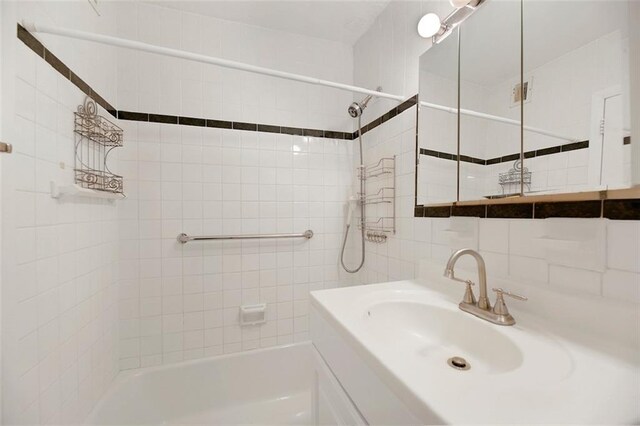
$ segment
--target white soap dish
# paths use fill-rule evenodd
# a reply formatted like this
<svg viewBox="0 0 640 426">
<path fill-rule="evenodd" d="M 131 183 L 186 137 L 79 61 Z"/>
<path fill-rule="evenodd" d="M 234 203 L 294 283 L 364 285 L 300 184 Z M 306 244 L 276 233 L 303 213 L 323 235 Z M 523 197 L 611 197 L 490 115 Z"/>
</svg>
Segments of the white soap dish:
<svg viewBox="0 0 640 426">
<path fill-rule="evenodd" d="M 241 326 L 262 324 L 266 322 L 266 304 L 257 304 L 253 305 L 244 305 L 240 306 L 240 324 Z"/>
</svg>

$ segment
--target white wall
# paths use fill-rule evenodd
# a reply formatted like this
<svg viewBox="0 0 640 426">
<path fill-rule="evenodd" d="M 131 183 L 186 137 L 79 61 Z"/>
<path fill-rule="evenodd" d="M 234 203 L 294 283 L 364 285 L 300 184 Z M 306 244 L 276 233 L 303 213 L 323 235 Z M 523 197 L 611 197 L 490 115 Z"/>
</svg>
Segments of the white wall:
<svg viewBox="0 0 640 426">
<path fill-rule="evenodd" d="M 605 272 L 566 268 L 550 263 L 543 252 L 536 248 L 535 239 L 545 234 L 544 220 L 514 220 L 482 219 L 469 228 L 479 235 L 477 245 L 486 260 L 490 275 L 511 277 L 531 284 L 572 291 L 576 294 L 592 293 L 597 296 L 640 303 L 640 221 L 608 221 L 607 242 L 607 262 Z M 418 59 L 427 45 L 415 32 L 415 25 L 425 11 L 435 11 L 446 16 L 447 10 L 442 12 L 443 2 L 428 2 L 414 3 L 394 2 L 387 7 L 372 26 L 355 45 L 355 85 L 381 85 L 393 92 L 410 96 L 417 92 Z M 454 247 L 468 242 L 461 240 L 455 241 L 448 229 L 460 226 L 456 219 L 413 218 L 413 169 L 403 170 L 398 181 L 398 198 L 399 208 L 398 233 L 385 244 L 368 244 L 367 248 L 369 255 L 365 270 L 361 275 L 362 281 L 369 283 L 415 277 L 419 261 L 428 257 L 444 264 Z M 386 123 L 365 135 L 365 149 L 373 156 L 380 152 L 391 153 L 410 159 L 414 152 L 415 116 L 406 112 L 399 117 Z M 382 40 L 387 40 L 379 49 L 375 46 Z M 579 218 L 571 223 L 580 223 Z"/>
<path fill-rule="evenodd" d="M 346 141 L 228 130 L 204 129 L 152 124 L 125 124 L 129 144 L 121 157 L 121 166 L 125 175 L 128 198 L 119 205 L 120 234 L 120 304 L 121 368 L 126 369 L 306 340 L 308 336 L 308 291 L 335 286 L 339 280 L 338 252 L 343 224 L 343 205 L 351 185 L 351 143 Z M 191 235 L 219 235 L 281 233 L 301 233 L 308 229 L 315 231 L 312 240 L 224 242 L 192 242 L 183 246 L 175 240 L 182 231 Z M 241 328 L 238 322 L 239 305 L 267 302 L 267 324 Z"/>
<path fill-rule="evenodd" d="M 352 123 L 345 111 L 351 100 L 351 93 L 182 60 L 123 50 L 118 55 L 118 109 L 218 119 L 331 130 L 352 130 Z M 138 2 L 121 2 L 117 28 L 121 37 L 275 69 L 346 83 L 352 82 L 353 55 L 351 46 L 335 42 L 218 19 Z"/>
<path fill-rule="evenodd" d="M 127 369 L 293 342 L 308 339 L 308 291 L 335 286 L 341 280 L 338 257 L 344 223 L 344 205 L 352 185 L 352 141 L 230 130 L 120 121 L 127 135 L 125 147 L 119 152 L 119 170 L 125 177 L 126 200 L 119 203 L 120 235 L 120 368 Z M 352 94 L 188 62 L 121 51 L 118 57 L 118 108 L 158 113 L 349 131 L 353 125 L 346 112 Z M 141 3 L 123 3 L 119 20 L 120 36 L 348 83 L 353 79 L 351 46 L 205 17 Z M 176 242 L 177 235 L 279 233 L 302 233 L 311 228 L 315 234 L 312 240 L 189 243 L 183 246 Z M 238 318 L 240 304 L 267 303 L 267 324 L 240 328 Z"/>
<path fill-rule="evenodd" d="M 73 112 L 84 99 L 84 94 L 16 38 L 16 21 L 25 18 L 41 22 L 103 32 L 114 27 L 114 16 L 105 4 L 99 19 L 87 2 L 20 2 L 4 1 L 2 27 L 8 36 L 2 52 L 8 60 L 2 67 L 10 90 L 3 114 L 6 126 L 2 136 L 14 145 L 14 154 L 3 159 L 2 200 L 3 237 L 2 303 L 3 375 L 3 424 L 71 423 L 81 421 L 105 390 L 117 372 L 117 212 L 116 207 L 106 201 L 56 201 L 49 196 L 49 182 L 53 180 L 61 184 L 73 183 Z M 109 49 L 101 50 L 68 40 L 43 37 L 44 43 L 83 78 L 107 97 L 115 94 L 115 58 Z"/>
</svg>

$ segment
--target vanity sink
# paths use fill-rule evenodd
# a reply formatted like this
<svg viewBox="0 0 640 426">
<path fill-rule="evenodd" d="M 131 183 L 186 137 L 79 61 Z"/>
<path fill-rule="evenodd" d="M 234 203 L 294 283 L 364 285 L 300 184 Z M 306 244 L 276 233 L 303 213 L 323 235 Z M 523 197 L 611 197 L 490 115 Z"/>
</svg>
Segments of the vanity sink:
<svg viewBox="0 0 640 426">
<path fill-rule="evenodd" d="M 364 392 L 364 397 L 350 396 L 364 405 L 358 409 L 380 414 L 379 420 L 368 419 L 373 423 L 396 423 L 392 417 L 384 418 L 389 409 L 376 407 L 368 394 L 373 385 L 363 385 L 363 375 L 356 380 L 354 371 L 362 361 L 416 418 L 419 423 L 495 424 L 586 423 L 626 423 L 640 420 L 637 342 L 624 342 L 616 346 L 606 341 L 606 336 L 591 336 L 565 330 L 562 323 L 545 322 L 544 314 L 539 318 L 515 307 L 518 321 L 514 326 L 497 325 L 460 310 L 461 288 L 444 280 L 439 281 L 405 281 L 317 291 L 312 293 L 311 335 L 315 345 L 328 363 L 336 365 L 334 372 L 347 391 Z M 338 340 L 342 341 L 363 360 L 340 366 L 345 352 L 335 352 Z M 544 309 L 544 303 L 530 296 L 531 309 Z"/>
<path fill-rule="evenodd" d="M 431 375 L 453 376 L 447 380 L 476 380 L 482 375 L 503 375 L 508 372 L 510 376 L 501 380 L 528 380 L 531 384 L 563 380 L 572 368 L 572 360 L 570 355 L 558 340 L 536 327 L 528 326 L 525 334 L 519 326 L 507 327 L 498 326 L 460 311 L 457 303 L 425 290 L 394 289 L 368 292 L 353 300 L 352 324 L 376 350 L 390 357 L 395 355 L 412 364 L 421 366 L 421 370 Z M 462 370 L 452 367 L 447 361 L 453 357 L 463 358 L 469 368 Z"/>
<path fill-rule="evenodd" d="M 462 315 L 458 312 L 428 304 L 409 301 L 393 301 L 373 304 L 366 308 L 363 321 L 365 326 L 371 329 L 368 331 L 383 341 L 394 340 L 397 351 L 420 358 L 437 368 L 454 368 L 447 364 L 447 360 L 455 356 L 465 359 L 467 368 L 485 374 L 499 374 L 511 371 L 521 366 L 523 362 L 523 354 L 517 345 L 507 336 L 498 330 L 471 317 Z"/>
</svg>

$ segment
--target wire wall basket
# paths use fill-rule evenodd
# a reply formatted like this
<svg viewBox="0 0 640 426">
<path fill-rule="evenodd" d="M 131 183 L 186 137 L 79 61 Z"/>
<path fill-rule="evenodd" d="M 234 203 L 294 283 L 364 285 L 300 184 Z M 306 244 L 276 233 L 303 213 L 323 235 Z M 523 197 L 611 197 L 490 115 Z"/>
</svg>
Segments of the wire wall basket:
<svg viewBox="0 0 640 426">
<path fill-rule="evenodd" d="M 361 203 L 365 205 L 367 220 L 364 225 L 366 232 L 367 239 L 372 242 L 379 243 L 383 243 L 387 241 L 387 234 L 395 233 L 396 229 L 396 204 L 395 199 L 396 189 L 395 156 L 391 157 L 384 157 L 375 163 L 359 167 L 359 174 L 365 178 L 366 182 L 366 194 L 359 194 Z"/>
<path fill-rule="evenodd" d="M 87 96 L 83 105 L 79 105 L 74 115 L 74 131 L 76 135 L 75 148 L 75 183 L 84 188 L 114 193 L 123 194 L 123 177 L 111 172 L 107 164 L 107 158 L 112 150 L 123 145 L 123 130 L 105 118 L 97 114 L 97 108 L 95 102 Z"/>
<path fill-rule="evenodd" d="M 532 172 L 528 171 L 528 168 L 522 166 L 522 161 L 519 159 L 514 162 L 513 168 L 506 172 L 500 173 L 499 172 L 498 179 L 504 195 L 506 191 L 510 191 L 517 186 L 518 192 L 521 182 L 530 191 L 532 180 Z"/>
<path fill-rule="evenodd" d="M 395 232 L 395 217 L 380 217 L 375 219 L 366 221 L 365 224 L 365 228 L 367 231 L 380 232 L 386 232 L 391 233 Z"/>
<path fill-rule="evenodd" d="M 395 194 L 395 187 L 381 187 L 376 193 L 372 194 L 368 194 L 362 197 L 362 201 L 365 205 L 374 204 L 390 204 L 394 202 Z"/>
<path fill-rule="evenodd" d="M 393 157 L 388 157 L 382 158 L 376 163 L 365 166 L 359 168 L 359 177 L 365 176 L 363 177 L 366 179 L 372 178 L 384 175 L 390 175 L 394 174 L 395 170 L 395 156 Z"/>
</svg>

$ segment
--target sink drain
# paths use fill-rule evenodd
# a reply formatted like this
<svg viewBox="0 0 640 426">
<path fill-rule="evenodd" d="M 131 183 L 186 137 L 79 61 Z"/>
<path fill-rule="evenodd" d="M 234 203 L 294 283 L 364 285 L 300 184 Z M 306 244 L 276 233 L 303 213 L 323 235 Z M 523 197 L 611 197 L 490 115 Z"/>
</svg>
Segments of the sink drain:
<svg viewBox="0 0 640 426">
<path fill-rule="evenodd" d="M 464 358 L 460 357 L 452 357 L 447 360 L 448 365 L 458 370 L 468 370 L 470 369 L 470 365 Z"/>
</svg>

